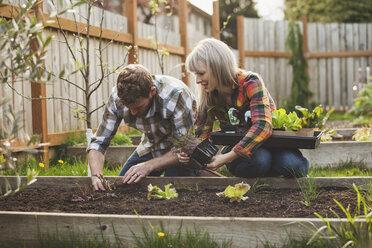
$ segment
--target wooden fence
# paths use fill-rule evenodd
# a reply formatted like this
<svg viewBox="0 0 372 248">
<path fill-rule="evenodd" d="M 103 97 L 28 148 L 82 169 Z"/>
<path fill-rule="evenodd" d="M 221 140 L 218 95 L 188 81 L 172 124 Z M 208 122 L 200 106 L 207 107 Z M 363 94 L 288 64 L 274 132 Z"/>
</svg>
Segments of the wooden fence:
<svg viewBox="0 0 372 248">
<path fill-rule="evenodd" d="M 135 21 L 136 17 L 132 15 L 128 17 L 105 11 L 105 18 L 103 24 L 104 30 L 103 34 L 104 42 L 103 46 L 108 46 L 104 51 L 103 57 L 109 68 L 116 67 L 121 64 L 128 64 L 127 50 L 124 46 L 133 45 L 138 45 L 137 54 L 129 58 L 130 62 L 136 61 L 149 68 L 152 73 L 161 74 L 158 58 L 151 45 L 155 41 L 155 26 Z M 187 44 L 196 44 L 195 36 L 201 39 L 206 37 L 191 30 L 186 40 L 182 40 L 182 32 L 176 33 L 157 26 L 157 39 L 160 43 L 160 47 L 165 47 L 171 54 L 164 57 L 164 73 L 182 80 L 184 75 L 182 62 L 186 57 L 186 50 L 189 51 Z M 58 138 L 49 141 L 59 144 L 58 133 L 63 137 L 65 132 L 86 129 L 85 122 L 74 118 L 72 112 L 80 107 L 65 101 L 57 100 L 48 100 L 46 106 L 47 132 L 51 136 Z M 50 71 L 57 72 L 65 68 L 74 66 L 74 61 L 65 44 L 62 33 L 58 29 L 56 22 L 44 31 L 46 35 L 52 34 L 53 38 L 45 62 L 46 68 Z M 18 111 L 23 111 L 23 124 L 25 133 L 34 134 L 35 124 L 30 120 L 41 119 L 41 109 L 35 117 L 31 102 L 15 93 L 8 87 L 4 86 L 0 91 L 0 96 L 10 99 L 14 109 Z M 55 79 L 45 85 L 46 96 L 58 96 L 67 97 L 78 102 L 84 102 L 84 97 L 82 91 L 58 79 Z M 93 8 L 91 20 L 91 46 L 90 57 L 93 65 L 98 65 L 98 58 L 95 54 L 99 43 L 98 35 L 95 31 L 99 29 L 99 21 L 102 17 L 100 8 Z M 108 79 L 92 96 L 92 109 L 101 105 L 108 97 L 116 81 L 116 74 L 112 74 Z M 66 32 L 68 40 L 73 44 L 72 50 L 76 50 L 79 45 L 76 34 L 73 14 L 65 13 L 61 19 L 62 27 Z M 31 85 L 27 82 L 18 82 L 13 85 L 25 96 L 31 96 Z M 75 8 L 79 25 L 84 25 L 84 18 L 87 14 L 87 7 L 83 5 Z M 102 118 L 103 108 L 92 115 L 92 127 L 97 128 Z M 81 74 L 77 73 L 68 77 L 72 82 L 77 82 L 79 87 L 83 87 L 83 80 Z M 91 82 L 99 77 L 99 67 L 92 67 Z M 187 82 L 196 94 L 195 80 L 191 77 Z M 6 9 L 12 6 L 1 8 L 1 14 L 6 16 Z M 44 3 L 43 10 L 46 14 L 49 7 Z M 179 20 L 180 26 L 186 20 Z M 124 1 L 130 4 L 137 1 Z M 129 17 L 132 21 L 131 25 L 128 21 Z M 133 25 L 134 20 L 137 25 Z M 137 30 L 128 30 L 132 28 Z"/>
<path fill-rule="evenodd" d="M 361 83 L 366 83 L 368 78 L 368 69 L 372 64 L 372 24 L 358 24 L 332 23 L 328 24 L 318 23 L 307 23 L 305 18 L 300 24 L 304 38 L 304 47 L 305 55 L 308 61 L 310 81 L 309 87 L 314 93 L 313 99 L 328 108 L 335 107 L 336 110 L 348 110 L 353 104 L 353 99 L 358 91 L 352 90 Z M 288 21 L 276 21 L 239 17 L 238 22 L 239 46 L 239 59 L 241 66 L 261 74 L 268 88 L 276 102 L 280 105 L 282 99 L 288 96 L 291 90 L 292 80 L 292 68 L 287 63 L 289 55 L 285 48 L 285 42 L 288 32 Z"/>
<path fill-rule="evenodd" d="M 338 110 L 346 110 L 352 105 L 354 92 L 352 88 L 359 79 L 357 72 L 358 68 L 362 69 L 360 81 L 366 82 L 366 67 L 371 65 L 372 59 L 372 24 L 328 24 L 300 22 L 305 37 L 304 41 L 306 56 L 309 62 L 310 87 L 315 93 L 314 99 L 328 107 L 334 107 Z M 277 103 L 290 94 L 292 79 L 291 69 L 287 64 L 289 54 L 285 50 L 284 44 L 288 31 L 288 21 L 271 21 L 239 17 L 238 22 L 238 43 L 239 51 L 233 51 L 239 58 L 240 64 L 247 69 L 260 73 Z M 128 4 L 126 16 L 122 16 L 105 11 L 105 16 L 103 37 L 107 45 L 114 38 L 104 53 L 105 61 L 109 67 L 115 67 L 122 63 L 127 64 L 128 60 L 123 61 L 126 53 L 126 45 L 138 45 L 138 55 L 130 54 L 129 63 L 137 60 L 156 74 L 161 72 L 157 57 L 152 48 L 152 38 L 155 30 L 153 26 L 137 22 L 136 13 L 136 1 L 130 0 L 120 0 Z M 59 100 L 48 100 L 44 107 L 36 106 L 16 94 L 7 87 L 3 86 L 0 91 L 0 96 L 11 99 L 11 103 L 16 110 L 24 111 L 23 117 L 24 132 L 30 134 L 41 133 L 34 130 L 46 129 L 51 145 L 59 144 L 63 139 L 68 131 L 86 129 L 85 123 L 74 118 L 71 111 L 78 107 Z M 179 32 L 175 33 L 158 27 L 158 40 L 162 43 L 160 47 L 166 47 L 171 54 L 165 58 L 165 73 L 184 80 L 196 93 L 196 88 L 193 77 L 185 77 L 183 63 L 188 53 L 198 40 L 205 37 L 192 31 L 187 23 L 186 6 L 179 13 Z M 70 65 L 74 63 L 62 41 L 62 35 L 54 22 L 44 33 L 55 35 L 45 62 L 47 68 L 56 71 L 62 69 L 64 65 Z M 44 85 L 33 85 L 39 90 L 45 88 L 46 96 L 67 96 L 79 102 L 83 101 L 83 94 L 75 87 L 69 86 L 57 79 Z M 102 87 L 93 96 L 93 108 L 99 106 L 108 96 L 116 80 L 116 75 L 112 74 Z M 74 49 L 78 48 L 78 42 L 75 36 L 76 30 L 71 19 L 73 14 L 67 13 L 63 16 L 62 27 L 67 33 L 68 39 L 74 42 Z M 94 8 L 91 26 L 93 34 L 93 47 L 98 47 L 98 28 L 101 10 Z M 214 14 L 212 18 L 213 37 L 219 38 L 218 3 L 214 2 Z M 32 88 L 29 82 L 20 82 L 13 85 L 25 95 L 30 96 L 32 92 Z M 97 127 L 101 119 L 103 109 L 92 115 L 92 128 Z M 79 6 L 75 12 L 84 17 L 87 13 L 86 6 Z M 82 84 L 82 78 L 78 73 L 69 77 Z M 98 64 L 93 48 L 91 52 L 92 64 Z M 7 10 L 11 7 L 7 6 L 0 9 L 1 15 L 6 16 Z M 92 79 L 97 78 L 99 71 L 95 70 L 91 75 Z M 179 4 L 186 4 L 186 0 L 181 0 Z M 49 8 L 45 4 L 44 13 Z M 3 116 L 2 109 L 0 109 L 0 116 Z M 83 17 L 77 20 L 83 22 Z"/>
</svg>

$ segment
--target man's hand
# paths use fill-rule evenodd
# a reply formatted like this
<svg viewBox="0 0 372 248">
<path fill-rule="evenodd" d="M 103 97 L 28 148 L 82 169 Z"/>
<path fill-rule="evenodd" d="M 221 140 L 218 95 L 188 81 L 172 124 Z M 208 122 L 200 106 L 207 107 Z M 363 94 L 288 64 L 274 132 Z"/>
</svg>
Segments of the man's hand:
<svg viewBox="0 0 372 248">
<path fill-rule="evenodd" d="M 140 180 L 150 174 L 152 170 L 151 171 L 150 165 L 147 160 L 147 162 L 140 163 L 136 165 L 131 167 L 125 174 L 122 180 L 122 183 L 125 184 L 130 184 L 139 182 Z"/>
<path fill-rule="evenodd" d="M 181 153 L 177 153 L 178 160 L 180 163 L 184 163 L 185 164 L 189 163 L 190 158 L 186 153 L 182 152 Z"/>
<path fill-rule="evenodd" d="M 94 190 L 105 190 L 105 188 L 101 180 L 95 175 L 94 174 L 91 178 L 92 183 Z"/>
</svg>

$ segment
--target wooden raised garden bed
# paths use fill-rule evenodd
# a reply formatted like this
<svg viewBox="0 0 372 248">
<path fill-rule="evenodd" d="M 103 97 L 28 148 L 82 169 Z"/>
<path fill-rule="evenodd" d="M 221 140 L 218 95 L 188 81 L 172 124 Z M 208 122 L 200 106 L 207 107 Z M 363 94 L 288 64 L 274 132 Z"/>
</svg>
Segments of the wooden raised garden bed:
<svg viewBox="0 0 372 248">
<path fill-rule="evenodd" d="M 176 232 L 180 225 L 191 230 L 197 225 L 201 230 L 206 230 L 218 241 L 232 239 L 234 247 L 255 247 L 265 240 L 278 244 L 282 243 L 288 233 L 297 236 L 305 234 L 310 235 L 310 231 L 299 225 L 298 222 L 311 222 L 318 226 L 324 225 L 322 221 L 315 216 L 313 212 L 331 216 L 329 208 L 338 209 L 332 199 L 337 198 L 343 204 L 351 204 L 351 209 L 356 204 L 356 194 L 350 187 L 354 183 L 360 186 L 371 181 L 372 177 L 324 178 L 315 178 L 316 182 L 321 188 L 321 192 L 314 205 L 307 209 L 303 207 L 301 194 L 298 188 L 298 182 L 294 179 L 272 178 L 253 179 L 233 178 L 147 178 L 135 185 L 120 185 L 109 195 L 97 193 L 104 197 L 95 201 L 81 202 L 72 202 L 74 195 L 77 191 L 76 183 L 82 186 L 86 184 L 90 186 L 90 177 L 38 177 L 38 181 L 16 195 L 0 199 L 0 241 L 36 243 L 38 230 L 42 232 L 57 232 L 67 235 L 74 233 L 101 236 L 101 231 L 107 241 L 115 242 L 115 235 L 130 247 L 134 244 L 132 231 L 140 237 L 142 233 L 139 218 L 147 225 L 149 220 L 156 227 L 162 222 L 167 230 Z M 234 185 L 243 181 L 252 185 L 268 185 L 256 191 L 252 189 L 246 194 L 249 198 L 245 201 L 230 203 L 227 199 L 218 198 L 215 193 L 222 191 L 229 185 Z M 178 198 L 165 201 L 148 201 L 146 188 L 149 183 L 163 188 L 165 184 L 171 183 L 175 185 L 179 194 Z M 335 224 L 346 220 L 332 219 Z M 15 177 L 7 177 L 14 185 Z M 5 177 L 0 177 L 0 182 L 3 183 Z M 134 210 L 138 211 L 139 217 L 134 214 Z M 114 181 L 117 177 L 107 178 Z M 302 178 L 302 181 L 310 179 Z"/>
</svg>

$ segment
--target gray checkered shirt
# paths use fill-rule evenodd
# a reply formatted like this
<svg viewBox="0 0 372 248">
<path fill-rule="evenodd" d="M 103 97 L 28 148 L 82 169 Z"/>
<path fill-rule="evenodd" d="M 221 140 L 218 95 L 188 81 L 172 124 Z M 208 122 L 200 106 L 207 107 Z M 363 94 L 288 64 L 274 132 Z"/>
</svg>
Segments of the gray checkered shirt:
<svg viewBox="0 0 372 248">
<path fill-rule="evenodd" d="M 104 154 L 111 141 L 123 119 L 125 125 L 135 128 L 143 132 L 142 140 L 137 149 L 139 156 L 145 155 L 151 152 L 154 157 L 159 157 L 172 149 L 173 143 L 171 137 L 178 139 L 178 133 L 184 134 L 188 131 L 192 130 L 193 126 L 196 109 L 196 101 L 189 89 L 183 82 L 173 77 L 156 75 L 153 81 L 156 92 L 152 100 L 151 106 L 147 114 L 143 117 L 133 116 L 128 108 L 119 101 L 115 86 L 113 89 L 106 105 L 102 120 L 87 150 L 88 151 L 92 149 L 97 150 Z"/>
</svg>

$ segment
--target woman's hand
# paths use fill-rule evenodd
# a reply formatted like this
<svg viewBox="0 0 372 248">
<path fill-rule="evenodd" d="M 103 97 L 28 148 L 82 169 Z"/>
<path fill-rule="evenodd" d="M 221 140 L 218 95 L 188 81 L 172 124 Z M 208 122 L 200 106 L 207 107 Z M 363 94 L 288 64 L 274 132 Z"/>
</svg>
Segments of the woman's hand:
<svg viewBox="0 0 372 248">
<path fill-rule="evenodd" d="M 207 168 L 215 171 L 216 170 L 225 164 L 232 162 L 232 161 L 238 157 L 238 155 L 233 151 L 231 151 L 225 154 L 221 154 L 215 155 L 207 165 Z"/>
<path fill-rule="evenodd" d="M 187 164 L 189 162 L 190 158 L 186 153 L 182 152 L 181 153 L 177 153 L 178 161 L 181 163 Z"/>
</svg>

